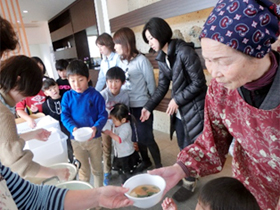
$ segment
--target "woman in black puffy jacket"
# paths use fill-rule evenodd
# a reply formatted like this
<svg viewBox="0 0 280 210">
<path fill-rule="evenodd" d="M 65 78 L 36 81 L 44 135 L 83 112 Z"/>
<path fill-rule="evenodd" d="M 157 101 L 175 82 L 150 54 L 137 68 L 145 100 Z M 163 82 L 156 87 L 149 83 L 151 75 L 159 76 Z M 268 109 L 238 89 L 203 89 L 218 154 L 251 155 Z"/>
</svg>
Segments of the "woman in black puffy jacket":
<svg viewBox="0 0 280 210">
<path fill-rule="evenodd" d="M 142 110 L 140 119 L 142 122 L 149 118 L 150 114 L 164 97 L 169 89 L 170 83 L 172 81 L 171 99 L 167 107 L 166 113 L 171 116 L 170 131 L 170 136 L 171 140 L 175 130 L 177 139 L 180 150 L 193 143 L 198 135 L 202 132 L 204 121 L 204 102 L 207 89 L 206 82 L 199 56 L 195 52 L 193 43 L 186 43 L 185 41 L 178 39 L 171 39 L 172 35 L 172 31 L 169 25 L 161 18 L 154 17 L 148 21 L 144 27 L 142 34 L 144 40 L 154 51 L 158 52 L 156 59 L 158 61 L 159 71 L 159 77 L 158 86 L 154 94 L 145 105 Z M 179 202 L 188 198 L 187 194 L 189 190 L 194 191 L 196 184 L 196 179 L 190 176 L 187 180 L 183 179 L 184 185 L 174 194 L 173 198 Z"/>
<path fill-rule="evenodd" d="M 159 77 L 158 86 L 154 94 L 146 104 L 142 110 L 141 120 L 145 121 L 145 119 L 149 116 L 151 111 L 158 105 L 168 91 L 171 80 L 172 82 L 172 98 L 168 105 L 167 111 L 165 112 L 171 116 L 171 138 L 175 129 L 180 150 L 193 143 L 196 138 L 203 130 L 204 101 L 207 88 L 202 66 L 199 58 L 194 49 L 193 43 L 186 43 L 185 41 L 178 39 L 171 39 L 172 35 L 172 31 L 170 27 L 163 19 L 155 17 L 149 20 L 149 21 L 144 27 L 142 34 L 144 41 L 149 44 L 152 49 L 158 53 L 156 60 L 158 61 L 159 69 Z"/>
</svg>

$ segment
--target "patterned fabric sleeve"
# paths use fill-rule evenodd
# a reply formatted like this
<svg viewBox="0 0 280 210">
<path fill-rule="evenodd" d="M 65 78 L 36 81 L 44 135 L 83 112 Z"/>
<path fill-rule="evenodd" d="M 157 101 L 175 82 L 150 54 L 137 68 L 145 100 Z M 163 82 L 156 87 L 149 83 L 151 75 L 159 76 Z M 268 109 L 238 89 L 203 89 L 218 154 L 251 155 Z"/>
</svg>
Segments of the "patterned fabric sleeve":
<svg viewBox="0 0 280 210">
<path fill-rule="evenodd" d="M 60 189 L 53 186 L 43 185 L 38 185 L 32 184 L 28 181 L 26 181 L 16 174 L 14 173 L 8 168 L 4 166 L 0 162 L 0 172 L 7 182 L 7 186 L 18 208 L 18 209 L 29 210 L 37 210 L 41 209 L 50 210 L 64 210 L 64 201 L 66 194 L 68 190 L 66 189 Z"/>
<path fill-rule="evenodd" d="M 230 144 L 232 140 L 232 137 L 227 130 L 227 128 L 222 123 L 223 113 L 220 112 L 218 106 L 216 99 L 217 98 L 223 95 L 223 92 L 219 92 L 219 88 L 213 85 L 213 81 L 208 89 L 205 102 L 204 119 L 204 129 L 202 134 L 196 139 L 195 143 L 187 147 L 180 152 L 178 156 L 177 161 L 183 162 L 189 171 L 191 176 L 195 177 L 198 176 L 205 176 L 210 174 L 217 173 L 221 171 L 224 165 Z"/>
</svg>

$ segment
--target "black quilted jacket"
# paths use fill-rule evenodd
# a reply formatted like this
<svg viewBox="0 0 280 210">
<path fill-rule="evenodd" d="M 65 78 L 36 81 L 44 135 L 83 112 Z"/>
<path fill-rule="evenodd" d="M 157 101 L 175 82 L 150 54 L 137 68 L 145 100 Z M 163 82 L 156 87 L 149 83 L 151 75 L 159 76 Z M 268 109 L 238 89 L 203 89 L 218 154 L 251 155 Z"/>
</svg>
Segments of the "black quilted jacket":
<svg viewBox="0 0 280 210">
<path fill-rule="evenodd" d="M 157 89 L 153 95 L 144 107 L 151 112 L 159 103 L 163 99 L 169 88 L 170 83 L 172 80 L 172 96 L 179 107 L 180 112 L 184 126 L 185 133 L 188 140 L 194 141 L 198 135 L 202 132 L 203 128 L 204 112 L 204 102 L 207 89 L 206 82 L 199 56 L 195 52 L 193 43 L 186 43 L 185 41 L 177 39 L 172 39 L 168 46 L 168 58 L 174 62 L 170 70 L 166 63 L 165 58 L 166 54 L 162 51 L 160 51 L 156 58 L 159 66 L 159 80 Z M 175 115 L 171 116 L 170 137 L 172 140 L 172 136 L 175 130 L 173 120 L 175 119 Z"/>
</svg>

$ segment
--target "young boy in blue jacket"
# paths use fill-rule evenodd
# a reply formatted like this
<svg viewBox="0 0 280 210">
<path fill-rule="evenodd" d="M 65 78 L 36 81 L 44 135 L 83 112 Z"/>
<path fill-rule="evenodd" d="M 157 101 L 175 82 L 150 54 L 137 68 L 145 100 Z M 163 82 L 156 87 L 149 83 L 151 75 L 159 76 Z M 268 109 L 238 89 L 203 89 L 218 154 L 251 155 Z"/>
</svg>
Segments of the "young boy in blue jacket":
<svg viewBox="0 0 280 210">
<path fill-rule="evenodd" d="M 75 157 L 81 162 L 81 167 L 79 171 L 79 179 L 83 181 L 90 182 L 91 169 L 94 177 L 94 187 L 96 188 L 103 185 L 102 151 L 102 146 L 101 131 L 107 120 L 108 116 L 105 106 L 105 102 L 101 94 L 92 87 L 88 87 L 89 77 L 89 71 L 86 65 L 80 60 L 73 60 L 67 67 L 67 75 L 71 88 L 71 90 L 65 93 L 62 99 L 61 106 L 62 108 L 61 119 L 64 125 L 71 134 L 71 140 Z M 74 140 L 72 133 L 80 127 L 91 127 L 93 131 L 91 138 L 85 142 L 81 142 Z"/>
</svg>

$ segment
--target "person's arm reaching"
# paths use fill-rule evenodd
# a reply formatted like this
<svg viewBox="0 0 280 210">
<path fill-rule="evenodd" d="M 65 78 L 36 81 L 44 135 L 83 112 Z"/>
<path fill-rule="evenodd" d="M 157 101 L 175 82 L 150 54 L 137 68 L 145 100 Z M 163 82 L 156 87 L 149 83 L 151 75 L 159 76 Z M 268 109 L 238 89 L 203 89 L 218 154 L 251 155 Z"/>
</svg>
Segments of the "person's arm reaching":
<svg viewBox="0 0 280 210">
<path fill-rule="evenodd" d="M 187 176 L 183 169 L 177 163 L 172 166 L 166 167 L 164 167 L 150 171 L 148 171 L 148 173 L 154 175 L 158 175 L 164 178 L 166 182 L 166 187 L 164 193 L 165 194 L 172 188 L 183 178 Z"/>
<path fill-rule="evenodd" d="M 68 180 L 68 179 L 70 175 L 69 169 L 67 168 L 61 168 L 55 169 L 47 167 L 41 165 L 38 172 L 35 177 L 49 178 L 51 177 L 56 176 L 60 179 L 59 180 L 65 181 Z"/>
<path fill-rule="evenodd" d="M 64 209 L 67 210 L 82 210 L 99 206 L 101 207 L 110 208 L 121 208 L 119 207 L 129 206 L 133 204 L 133 202 L 128 199 L 128 198 L 123 194 L 129 190 L 126 188 L 119 187 L 115 186 L 105 186 L 107 187 L 103 187 L 87 190 L 69 190 L 66 195 L 64 205 Z"/>
<path fill-rule="evenodd" d="M 33 129 L 34 128 L 36 127 L 36 123 L 34 119 L 27 114 L 24 110 L 17 110 L 17 112 L 18 116 L 22 118 L 28 123 L 29 127 Z"/>
<path fill-rule="evenodd" d="M 28 141 L 34 139 L 40 140 L 43 141 L 47 141 L 51 133 L 51 132 L 46 130 L 42 128 L 38 129 L 36 129 L 36 130 L 20 134 L 19 135 L 20 137 L 26 141 Z"/>
<path fill-rule="evenodd" d="M 0 163 L 0 176 L 4 178 L 6 182 L 7 187 L 11 194 L 18 209 L 30 209 L 63 210 L 82 210 L 97 207 L 99 206 L 107 208 L 118 208 L 132 205 L 134 203 L 128 199 L 124 194 L 129 189 L 115 186 L 110 186 L 98 188 L 87 190 L 75 190 L 61 189 L 54 186 L 48 185 L 36 185 L 29 182 L 21 178 L 18 174 L 14 173 L 8 168 L 4 166 Z"/>
<path fill-rule="evenodd" d="M 111 131 L 110 130 L 106 130 L 105 129 L 104 134 L 108 135 L 114 140 L 119 143 L 121 143 L 121 138 L 117 135 Z"/>
</svg>

